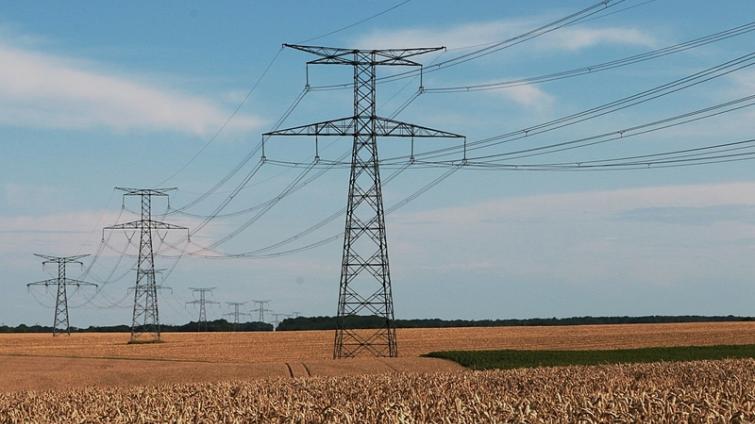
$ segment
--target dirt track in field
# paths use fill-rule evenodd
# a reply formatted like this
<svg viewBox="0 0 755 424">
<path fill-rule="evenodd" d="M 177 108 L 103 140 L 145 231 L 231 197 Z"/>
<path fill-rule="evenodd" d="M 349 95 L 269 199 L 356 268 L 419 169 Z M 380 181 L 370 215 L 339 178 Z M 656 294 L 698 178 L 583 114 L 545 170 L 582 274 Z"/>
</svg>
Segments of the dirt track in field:
<svg viewBox="0 0 755 424">
<path fill-rule="evenodd" d="M 730 344 L 755 344 L 755 323 L 729 323 L 661 324 L 433 329 L 398 329 L 400 359 L 362 359 L 334 361 L 330 360 L 333 338 L 333 331 L 258 333 L 168 333 L 163 336 L 164 343 L 156 344 L 128 345 L 128 333 L 87 333 L 53 338 L 48 334 L 0 335 L 0 391 L 62 389 L 92 385 L 121 386 L 167 383 L 206 382 L 265 377 L 300 377 L 402 372 L 407 371 L 423 372 L 460 369 L 457 365 L 441 360 L 417 357 L 424 353 L 441 350 L 501 349 L 603 349 L 666 346 Z"/>
</svg>

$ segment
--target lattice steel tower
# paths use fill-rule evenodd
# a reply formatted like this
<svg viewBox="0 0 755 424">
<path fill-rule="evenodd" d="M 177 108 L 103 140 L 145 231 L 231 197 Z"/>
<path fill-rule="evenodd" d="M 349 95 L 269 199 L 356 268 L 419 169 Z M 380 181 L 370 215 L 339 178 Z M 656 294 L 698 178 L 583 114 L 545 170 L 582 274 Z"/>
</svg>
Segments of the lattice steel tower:
<svg viewBox="0 0 755 424">
<path fill-rule="evenodd" d="M 203 328 L 205 332 L 208 330 L 207 323 L 206 304 L 219 304 L 219 302 L 207 300 L 205 295 L 215 289 L 212 287 L 210 288 L 189 288 L 195 293 L 199 293 L 200 298 L 186 303 L 188 304 L 199 304 L 199 309 L 198 326 L 197 331 L 201 332 Z"/>
<path fill-rule="evenodd" d="M 129 188 L 115 187 L 116 190 L 124 191 L 123 202 L 127 196 L 139 196 L 141 201 L 141 216 L 138 220 L 106 227 L 102 230 L 129 230 L 140 231 L 136 281 L 134 289 L 134 302 L 130 342 L 156 342 L 160 340 L 160 327 L 155 266 L 152 236 L 152 230 L 187 230 L 188 238 L 188 228 L 154 220 L 151 213 L 152 197 L 168 197 L 167 192 L 175 190 L 177 188 Z"/>
<path fill-rule="evenodd" d="M 278 327 L 282 320 L 280 319 L 283 317 L 288 317 L 288 314 L 282 313 L 272 313 L 273 317 L 273 323 L 272 321 L 273 327 L 273 332 L 277 331 L 277 327 Z"/>
<path fill-rule="evenodd" d="M 240 316 L 251 316 L 251 314 L 240 311 L 240 307 L 249 302 L 226 302 L 226 304 L 234 307 L 234 312 L 224 314 L 224 316 L 233 316 L 233 331 L 237 331 L 238 324 L 240 323 Z"/>
<path fill-rule="evenodd" d="M 265 322 L 264 319 L 264 313 L 267 312 L 272 312 L 272 310 L 270 309 L 265 308 L 265 305 L 270 303 L 272 301 L 268 300 L 252 300 L 252 302 L 258 305 L 258 307 L 254 309 L 253 309 L 249 312 L 258 312 L 258 321 L 261 322 Z"/>
<path fill-rule="evenodd" d="M 57 264 L 58 272 L 58 277 L 51 279 L 41 281 L 27 284 L 27 287 L 38 286 L 57 286 L 57 291 L 52 333 L 54 337 L 61 332 L 65 332 L 70 336 L 70 328 L 67 298 L 67 286 L 74 286 L 78 287 L 85 286 L 98 286 L 96 284 L 78 280 L 67 278 L 66 273 L 66 266 L 73 263 L 83 266 L 81 259 L 90 255 L 82 255 L 63 257 L 36 254 L 34 255 L 44 259 L 43 266 L 49 264 Z"/>
<path fill-rule="evenodd" d="M 394 357 L 398 355 L 395 329 L 393 323 L 394 313 L 377 144 L 377 137 L 430 137 L 463 138 L 463 136 L 376 116 L 376 66 L 422 66 L 408 58 L 436 51 L 443 48 L 428 48 L 369 50 L 348 49 L 284 44 L 284 46 L 320 56 L 307 64 L 331 64 L 352 66 L 354 86 L 354 116 L 269 132 L 262 137 L 274 136 L 353 136 L 353 142 L 337 315 L 337 325 L 333 354 L 334 358 L 351 357 L 364 353 L 380 356 Z M 366 315 L 384 318 L 385 325 L 375 332 L 350 328 L 349 317 Z"/>
</svg>

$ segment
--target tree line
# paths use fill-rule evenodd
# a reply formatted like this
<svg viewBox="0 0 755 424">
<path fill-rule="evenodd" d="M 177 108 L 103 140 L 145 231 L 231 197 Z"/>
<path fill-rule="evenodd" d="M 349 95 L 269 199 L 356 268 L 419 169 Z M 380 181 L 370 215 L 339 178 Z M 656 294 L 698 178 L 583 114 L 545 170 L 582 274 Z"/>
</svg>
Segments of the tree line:
<svg viewBox="0 0 755 424">
<path fill-rule="evenodd" d="M 471 320 L 447 320 L 438 318 L 422 319 L 394 319 L 394 328 L 435 328 L 458 327 L 495 327 L 518 326 L 544 326 L 620 324 L 671 323 L 717 322 L 755 321 L 755 317 L 732 316 L 702 316 L 694 315 L 668 316 L 653 315 L 632 317 L 631 316 L 597 317 L 590 316 L 561 318 L 499 319 Z M 309 330 L 332 330 L 336 328 L 336 318 L 331 316 L 318 316 L 316 317 L 306 317 L 288 318 L 280 322 L 275 330 L 282 331 Z M 223 332 L 238 331 L 242 332 L 273 331 L 273 324 L 261 322 L 247 322 L 236 325 L 223 319 L 206 322 L 202 327 L 202 331 Z M 344 327 L 349 328 L 384 328 L 386 319 L 375 316 L 352 316 L 344 319 Z M 52 332 L 52 327 L 46 326 L 21 324 L 17 326 L 0 325 L 0 333 L 39 333 Z M 71 327 L 71 332 L 131 332 L 131 327 L 127 325 L 115 325 L 111 326 L 90 326 L 86 328 Z M 193 321 L 182 325 L 161 325 L 161 332 L 195 332 L 200 329 L 199 324 Z"/>
</svg>

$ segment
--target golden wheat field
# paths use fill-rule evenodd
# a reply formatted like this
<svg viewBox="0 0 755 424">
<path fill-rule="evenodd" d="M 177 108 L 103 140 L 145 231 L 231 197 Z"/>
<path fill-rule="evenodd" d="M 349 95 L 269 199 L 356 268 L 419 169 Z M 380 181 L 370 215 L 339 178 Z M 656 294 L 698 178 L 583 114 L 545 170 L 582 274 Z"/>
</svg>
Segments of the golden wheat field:
<svg viewBox="0 0 755 424">
<path fill-rule="evenodd" d="M 238 423 L 257 422 L 409 423 L 554 422 L 561 423 L 638 422 L 755 423 L 755 359 L 675 363 L 549 368 L 519 370 L 453 373 L 409 373 L 369 376 L 258 379 L 210 384 L 187 384 L 132 388 L 84 389 L 65 392 L 20 392 L 0 395 L 0 422 L 16 423 L 37 422 L 95 422 L 128 423 L 171 422 L 181 423 L 210 422 Z"/>
<path fill-rule="evenodd" d="M 48 334 L 14 334 L 0 335 L 0 355 L 120 358 L 182 360 L 233 363 L 250 363 L 317 360 L 331 359 L 334 331 L 287 331 L 283 332 L 229 333 L 169 333 L 162 335 L 165 343 L 128 345 L 129 335 L 122 333 L 86 333 L 53 338 Z M 755 322 L 729 322 L 721 323 L 646 324 L 565 326 L 402 329 L 398 329 L 399 356 L 414 357 L 429 352 L 443 350 L 500 349 L 606 349 L 666 346 L 733 344 L 755 344 Z"/>
<path fill-rule="evenodd" d="M 293 377 L 334 376 L 411 372 L 460 371 L 461 367 L 454 363 L 439 359 L 418 357 L 424 353 L 441 350 L 500 349 L 603 349 L 657 346 L 729 344 L 755 344 L 755 323 L 725 323 L 569 326 L 561 327 L 520 327 L 429 329 L 402 329 L 398 331 L 400 358 L 364 358 L 334 361 L 330 359 L 333 339 L 333 331 L 258 333 L 164 333 L 164 343 L 128 345 L 129 334 L 77 334 L 53 338 L 48 334 L 0 334 L 0 392 L 12 392 L 22 390 L 67 390 L 91 386 L 112 387 L 151 386 L 168 383 L 209 383 L 240 379 L 248 380 L 269 377 L 289 378 Z"/>
</svg>

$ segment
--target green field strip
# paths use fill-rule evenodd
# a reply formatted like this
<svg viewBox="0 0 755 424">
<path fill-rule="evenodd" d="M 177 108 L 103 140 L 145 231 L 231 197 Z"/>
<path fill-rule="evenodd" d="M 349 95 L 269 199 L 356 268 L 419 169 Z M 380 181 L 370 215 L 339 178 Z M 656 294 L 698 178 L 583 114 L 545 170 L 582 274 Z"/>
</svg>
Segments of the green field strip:
<svg viewBox="0 0 755 424">
<path fill-rule="evenodd" d="M 527 368 L 557 366 L 663 362 L 674 361 L 686 361 L 755 358 L 755 344 L 742 345 L 687 346 L 608 350 L 494 350 L 472 351 L 445 351 L 429 353 L 423 356 L 450 360 L 456 362 L 465 367 L 476 370 Z"/>
</svg>

